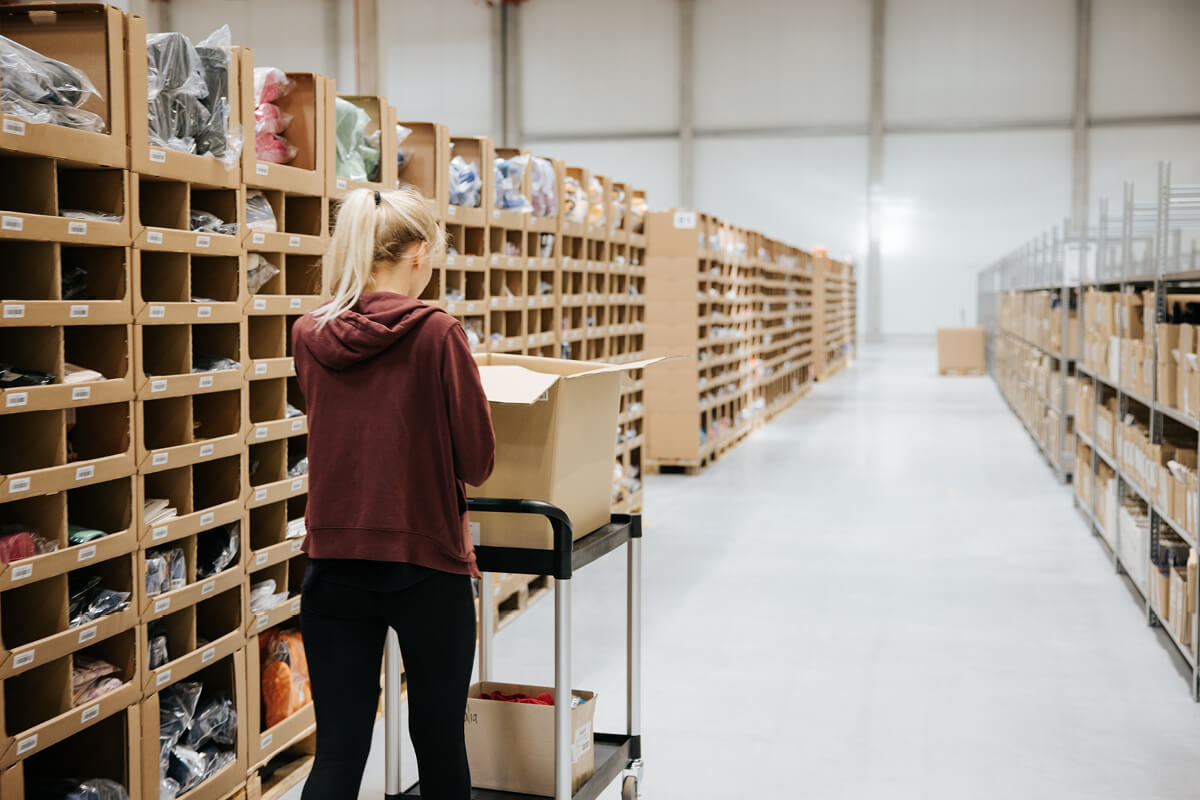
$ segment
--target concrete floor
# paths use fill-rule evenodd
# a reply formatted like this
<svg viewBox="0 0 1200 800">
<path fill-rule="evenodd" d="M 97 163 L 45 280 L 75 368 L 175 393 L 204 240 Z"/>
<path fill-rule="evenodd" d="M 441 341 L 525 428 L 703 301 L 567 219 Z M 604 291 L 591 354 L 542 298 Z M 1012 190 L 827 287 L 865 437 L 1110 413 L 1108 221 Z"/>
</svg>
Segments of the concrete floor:
<svg viewBox="0 0 1200 800">
<path fill-rule="evenodd" d="M 863 357 L 699 477 L 653 476 L 647 482 L 645 557 L 644 790 L 646 798 L 922 798 L 1196 798 L 1195 764 L 1200 745 L 1200 713 L 1164 640 L 1146 628 L 1142 613 L 1071 505 L 1070 491 L 1056 482 L 1032 442 L 987 378 L 937 378 L 932 347 L 908 345 L 867 350 Z M 597 730 L 624 729 L 623 558 L 609 557 L 576 576 L 574 665 L 577 687 L 598 691 Z M 498 636 L 497 679 L 552 684 L 552 603 L 546 599 Z M 360 797 L 378 800 L 384 792 L 380 737 Z"/>
</svg>

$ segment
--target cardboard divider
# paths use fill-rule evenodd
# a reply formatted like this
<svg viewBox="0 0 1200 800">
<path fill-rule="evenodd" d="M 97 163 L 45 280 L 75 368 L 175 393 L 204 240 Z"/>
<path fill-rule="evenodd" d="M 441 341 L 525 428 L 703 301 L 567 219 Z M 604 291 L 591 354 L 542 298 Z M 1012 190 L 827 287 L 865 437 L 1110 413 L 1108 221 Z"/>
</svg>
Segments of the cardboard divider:
<svg viewBox="0 0 1200 800">
<path fill-rule="evenodd" d="M 46 241 L 76 244 L 82 241 L 95 245 L 129 246 L 131 241 L 129 174 L 119 169 L 70 167 L 67 163 L 42 157 L 0 155 L 0 171 L 11 177 L 0 190 L 0 239 Z M 63 216 L 67 211 L 97 212 L 120 215 L 120 220 L 95 219 Z"/>
<path fill-rule="evenodd" d="M 0 9 L 0 34 L 47 56 L 67 63 L 83 71 L 99 92 L 89 98 L 81 109 L 98 115 L 106 125 L 103 133 L 74 129 L 52 124 L 34 124 L 12 115 L 0 115 L 0 149 L 48 156 L 70 153 L 78 162 L 125 168 L 129 165 L 126 138 L 126 67 L 124 59 L 124 14 L 115 7 L 89 3 L 55 5 L 52 9 L 11 6 Z"/>
<path fill-rule="evenodd" d="M 275 231 L 257 231 L 247 228 L 242 245 L 248 249 L 268 252 L 293 252 L 319 256 L 327 249 L 333 208 L 330 200 L 319 194 L 313 195 L 266 189 L 248 190 L 247 197 L 254 192 L 261 193 L 270 206 L 275 219 Z"/>
<path fill-rule="evenodd" d="M 132 474 L 133 461 L 132 440 L 130 432 L 132 404 L 127 402 L 111 405 L 54 411 L 38 411 L 0 416 L 0 438 L 9 446 L 0 457 L 0 495 L 12 500 L 22 497 L 53 492 Z M 68 461 L 68 446 L 72 446 L 79 457 Z M 72 430 L 69 443 L 67 429 Z"/>
<path fill-rule="evenodd" d="M 307 563 L 306 557 L 302 552 L 288 559 L 267 565 L 256 570 L 252 563 L 248 582 L 252 595 L 255 586 L 270 579 L 275 581 L 275 593 L 281 595 L 286 591 L 288 595 L 287 599 L 258 609 L 250 608 L 246 634 L 253 635 L 293 619 L 300 613 L 301 603 L 300 589 Z"/>
<path fill-rule="evenodd" d="M 131 207 L 135 210 L 131 231 L 134 244 L 140 249 L 188 253 L 236 256 L 241 255 L 245 214 L 245 191 L 241 188 L 216 188 L 146 175 L 137 175 L 131 186 Z M 212 213 L 225 223 L 238 225 L 238 232 L 231 234 L 191 229 L 191 211 Z"/>
<path fill-rule="evenodd" d="M 411 130 L 411 134 L 398 146 L 407 155 L 403 169 L 398 175 L 398 185 L 411 185 L 432 203 L 439 217 L 443 217 L 448 204 L 448 165 L 451 155 L 449 129 L 440 123 L 401 121 L 401 125 Z"/>
<path fill-rule="evenodd" d="M 156 325 L 136 326 L 137 337 L 135 352 L 138 371 L 135 379 L 139 398 L 144 400 L 241 388 L 244 384 L 245 356 L 245 322 L 239 321 L 189 325 Z M 202 357 L 231 359 L 239 364 L 236 368 L 198 371 L 193 371 L 194 360 Z"/>
<path fill-rule="evenodd" d="M 263 766 L 274 757 L 300 741 L 315 736 L 315 720 L 313 704 L 309 702 L 273 726 L 267 726 L 262 691 L 263 644 L 271 629 L 267 629 L 257 635 L 250 636 L 247 643 L 246 654 L 248 698 L 247 709 L 249 740 L 249 763 L 252 769 Z M 299 620 L 291 620 L 280 628 L 299 631 Z"/>
</svg>

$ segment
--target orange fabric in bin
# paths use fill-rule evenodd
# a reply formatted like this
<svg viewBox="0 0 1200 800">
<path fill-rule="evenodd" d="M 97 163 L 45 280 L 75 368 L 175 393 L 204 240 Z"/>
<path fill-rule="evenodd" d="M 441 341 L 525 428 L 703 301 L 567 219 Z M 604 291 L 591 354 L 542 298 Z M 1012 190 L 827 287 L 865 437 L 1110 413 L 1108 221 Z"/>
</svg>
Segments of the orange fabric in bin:
<svg viewBox="0 0 1200 800">
<path fill-rule="evenodd" d="M 266 727 L 272 727 L 311 702 L 311 689 L 301 633 L 295 630 L 273 630 L 260 637 L 261 689 L 264 718 Z"/>
</svg>

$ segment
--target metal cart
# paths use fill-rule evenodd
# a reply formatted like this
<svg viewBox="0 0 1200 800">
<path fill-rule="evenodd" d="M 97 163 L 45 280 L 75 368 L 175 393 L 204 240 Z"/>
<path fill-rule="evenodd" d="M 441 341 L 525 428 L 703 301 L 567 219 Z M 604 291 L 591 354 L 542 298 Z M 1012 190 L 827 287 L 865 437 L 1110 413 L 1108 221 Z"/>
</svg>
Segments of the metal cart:
<svg viewBox="0 0 1200 800">
<path fill-rule="evenodd" d="M 555 800 L 594 800 L 617 779 L 622 780 L 622 800 L 637 799 L 642 778 L 641 741 L 641 515 L 614 514 L 608 524 L 575 541 L 571 521 L 563 510 L 541 501 L 479 498 L 469 500 L 469 511 L 479 512 L 543 515 L 552 526 L 554 546 L 551 550 L 476 546 L 477 563 L 483 575 L 481 587 L 479 681 L 491 680 L 495 619 L 492 612 L 493 572 L 553 576 L 555 580 L 555 711 Z M 571 581 L 573 573 L 624 545 L 627 549 L 627 729 L 625 734 L 594 734 L 595 773 L 573 796 L 571 775 L 571 703 L 561 701 L 572 694 L 571 645 Z M 401 699 L 401 657 L 395 632 L 389 632 L 385 657 L 385 716 L 386 800 L 421 797 L 419 784 L 403 790 L 400 749 L 404 726 Z M 534 796 L 474 788 L 471 796 L 477 800 L 517 800 Z"/>
</svg>

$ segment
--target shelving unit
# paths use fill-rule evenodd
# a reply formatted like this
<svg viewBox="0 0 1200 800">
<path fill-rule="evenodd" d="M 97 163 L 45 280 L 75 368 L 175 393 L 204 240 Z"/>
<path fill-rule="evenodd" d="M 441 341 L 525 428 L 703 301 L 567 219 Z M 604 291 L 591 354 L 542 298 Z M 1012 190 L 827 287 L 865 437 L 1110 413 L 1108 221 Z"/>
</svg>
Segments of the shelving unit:
<svg viewBox="0 0 1200 800">
<path fill-rule="evenodd" d="M 1154 203 L 1135 202 L 1132 184 L 1126 184 L 1120 214 L 1110 214 L 1108 202 L 1101 200 L 1098 224 L 1080 232 L 1065 226 L 1040 237 L 979 274 L 980 319 L 990 329 L 989 362 L 993 376 L 1061 476 L 1074 476 L 1074 503 L 1117 570 L 1134 590 L 1150 626 L 1156 628 L 1189 673 L 1193 699 L 1200 699 L 1196 611 L 1200 595 L 1196 574 L 1198 477 L 1200 371 L 1197 367 L 1195 326 L 1175 319 L 1189 300 L 1200 300 L 1200 256 L 1195 233 L 1200 224 L 1200 186 L 1171 184 L 1169 163 L 1161 163 Z M 1038 414 L 1021 413 L 1032 405 Z"/>
<path fill-rule="evenodd" d="M 827 256 L 819 255 L 811 260 L 813 280 L 812 302 L 814 318 L 813 345 L 816 361 L 815 378 L 821 380 L 830 377 L 844 367 L 852 357 L 856 341 L 856 283 L 853 264 L 831 260 Z"/>
</svg>

